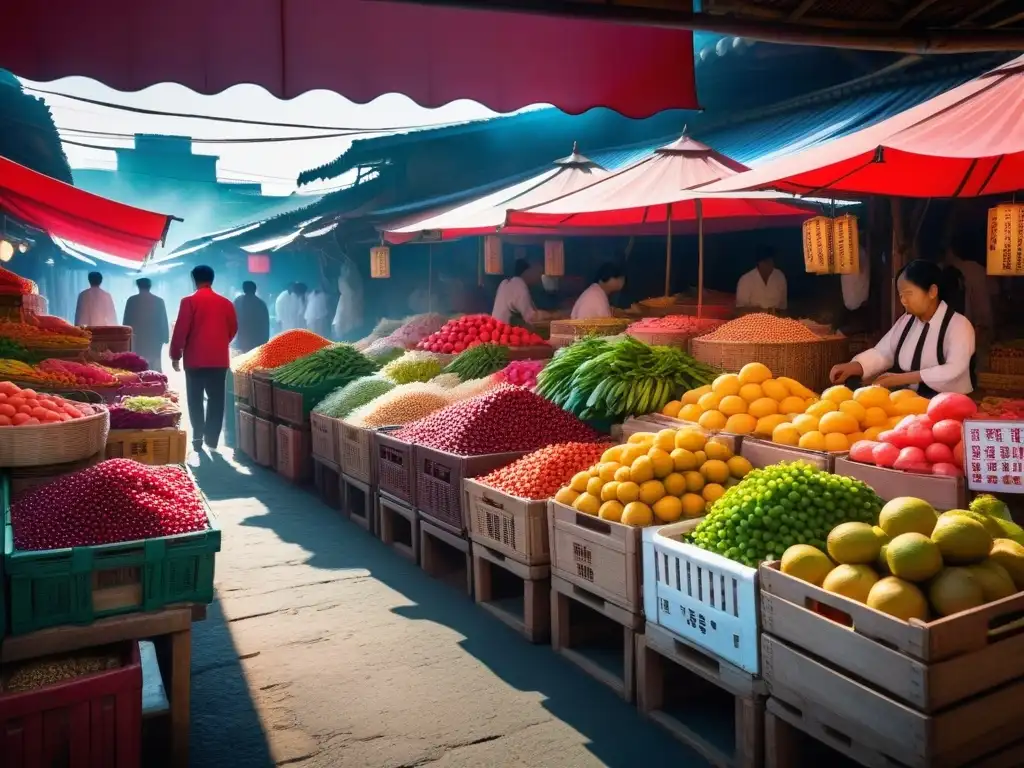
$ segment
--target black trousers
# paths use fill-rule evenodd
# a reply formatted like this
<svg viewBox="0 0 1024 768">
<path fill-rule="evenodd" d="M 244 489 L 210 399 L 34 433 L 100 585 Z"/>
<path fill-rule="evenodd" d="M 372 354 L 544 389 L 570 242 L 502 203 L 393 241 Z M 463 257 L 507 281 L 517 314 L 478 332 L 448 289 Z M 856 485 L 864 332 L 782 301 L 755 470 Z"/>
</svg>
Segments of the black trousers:
<svg viewBox="0 0 1024 768">
<path fill-rule="evenodd" d="M 185 369 L 187 401 L 194 445 L 202 440 L 211 448 L 217 448 L 224 420 L 227 368 L 193 368 Z"/>
</svg>

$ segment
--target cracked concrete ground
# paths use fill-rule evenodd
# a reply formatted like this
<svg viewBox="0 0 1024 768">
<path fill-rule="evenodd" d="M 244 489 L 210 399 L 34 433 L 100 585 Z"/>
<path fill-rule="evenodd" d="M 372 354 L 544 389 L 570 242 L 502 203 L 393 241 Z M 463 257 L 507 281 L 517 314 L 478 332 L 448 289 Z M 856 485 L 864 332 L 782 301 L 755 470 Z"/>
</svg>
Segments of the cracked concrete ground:
<svg viewBox="0 0 1024 768">
<path fill-rule="evenodd" d="M 313 768 L 530 766 L 698 767 L 707 764 L 604 687 L 552 652 L 549 646 L 533 646 L 473 604 L 466 595 L 433 579 L 318 501 L 309 491 L 292 487 L 267 470 L 235 464 L 228 454 L 205 462 L 195 471 L 223 527 L 223 548 L 217 562 L 217 598 L 206 621 L 195 625 L 192 668 L 192 765 L 201 768 L 274 765 Z"/>
</svg>

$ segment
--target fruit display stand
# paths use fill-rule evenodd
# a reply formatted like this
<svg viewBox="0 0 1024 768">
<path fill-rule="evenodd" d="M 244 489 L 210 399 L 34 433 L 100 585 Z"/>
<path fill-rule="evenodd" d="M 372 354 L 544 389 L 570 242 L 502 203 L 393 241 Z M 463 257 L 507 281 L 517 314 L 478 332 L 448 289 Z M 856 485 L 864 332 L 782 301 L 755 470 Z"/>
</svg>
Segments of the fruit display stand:
<svg viewBox="0 0 1024 768">
<path fill-rule="evenodd" d="M 413 445 L 390 436 L 390 432 L 396 431 L 400 427 L 384 427 L 377 430 L 374 436 L 374 462 L 376 466 L 377 489 L 381 494 L 385 494 L 415 509 L 417 486 Z"/>
<path fill-rule="evenodd" d="M 297 484 L 307 483 L 313 476 L 311 444 L 311 434 L 309 428 L 301 428 L 286 424 L 277 424 L 275 428 L 275 466 L 277 473 L 290 482 Z"/>
<path fill-rule="evenodd" d="M 313 458 L 321 461 L 328 462 L 336 468 L 341 466 L 340 420 L 318 413 L 310 413 L 311 447 Z"/>
<path fill-rule="evenodd" d="M 378 535 L 381 541 L 415 564 L 419 564 L 420 540 L 420 519 L 416 510 L 385 494 L 379 494 L 377 498 L 376 521 Z"/>
<path fill-rule="evenodd" d="M 278 421 L 300 428 L 308 429 L 312 409 L 325 397 L 338 386 L 335 382 L 330 381 L 315 386 L 296 388 L 272 384 L 272 409 L 273 417 Z"/>
<path fill-rule="evenodd" d="M 257 415 L 266 419 L 272 419 L 274 415 L 273 397 L 274 397 L 272 380 L 269 372 L 263 371 L 256 371 L 251 374 L 251 405 Z"/>
<path fill-rule="evenodd" d="M 527 565 L 515 561 L 498 552 L 481 546 L 472 548 L 473 591 L 475 603 L 533 643 L 547 642 L 550 636 L 550 567 L 546 565 Z"/>
<path fill-rule="evenodd" d="M 132 327 L 115 325 L 113 326 L 92 326 L 88 327 L 92 337 L 89 347 L 90 353 L 113 352 L 126 352 L 131 351 L 132 333 Z"/>
<path fill-rule="evenodd" d="M 830 372 L 833 366 L 849 360 L 849 340 L 843 336 L 820 337 L 814 341 L 760 343 L 707 340 L 699 337 L 691 340 L 690 345 L 692 356 L 697 360 L 725 371 L 738 371 L 750 361 L 757 361 L 768 367 L 776 376 L 794 379 L 808 387 L 820 391 L 828 386 Z"/>
<path fill-rule="evenodd" d="M 377 462 L 375 452 L 374 430 L 349 424 L 343 420 L 339 420 L 336 425 L 340 467 L 345 474 L 364 483 L 376 485 Z"/>
<path fill-rule="evenodd" d="M 749 460 L 754 467 L 761 468 L 782 462 L 802 461 L 829 472 L 834 472 L 837 454 L 810 450 L 792 446 L 783 445 L 764 440 L 748 437 L 744 437 L 739 453 Z"/>
<path fill-rule="evenodd" d="M 119 458 L 128 458 L 149 465 L 181 464 L 185 462 L 187 451 L 187 435 L 185 431 L 174 428 L 130 430 L 109 430 L 104 455 L 106 459 Z"/>
<path fill-rule="evenodd" d="M 277 443 L 276 432 L 276 424 L 271 420 L 258 416 L 253 416 L 254 452 L 253 458 L 257 465 L 273 468 L 277 465 L 275 460 Z"/>
<path fill-rule="evenodd" d="M 421 569 L 430 577 L 450 583 L 458 589 L 464 589 L 469 596 L 473 597 L 473 578 L 472 543 L 465 538 L 457 536 L 431 523 L 429 519 L 418 516 L 419 534 L 419 560 Z"/>
<path fill-rule="evenodd" d="M 34 425 L 24 424 L 15 429 L 5 430 L 0 445 L 0 467 L 38 467 L 80 461 L 104 451 L 109 430 L 109 413 L 104 411 L 66 422 L 50 423 Z"/>
<path fill-rule="evenodd" d="M 233 388 L 236 404 L 250 406 L 252 401 L 252 377 L 249 373 L 238 371 L 232 371 L 233 384 Z"/>
<path fill-rule="evenodd" d="M 762 666 L 770 697 L 767 708 L 773 717 L 812 735 L 863 764 L 939 768 L 979 764 L 979 759 L 1014 745 L 1024 728 L 1024 710 L 1019 705 L 1024 695 L 1024 636 L 1012 631 L 1024 608 L 1024 592 L 928 623 L 913 620 L 907 622 L 779 572 L 777 562 L 761 565 L 763 633 Z M 1000 765 L 1020 764 L 994 761 Z"/>
<path fill-rule="evenodd" d="M 329 507 L 336 510 L 342 510 L 342 490 L 341 473 L 338 465 L 313 455 L 313 485 L 319 498 Z"/>
<path fill-rule="evenodd" d="M 549 341 L 551 346 L 556 347 L 568 346 L 589 335 L 600 336 L 612 336 L 624 332 L 632 321 L 624 318 L 596 318 L 587 320 L 551 320 Z"/>
<path fill-rule="evenodd" d="M 856 462 L 842 455 L 835 460 L 834 470 L 836 474 L 861 480 L 873 489 L 883 500 L 888 501 L 894 498 L 908 496 L 922 499 L 941 511 L 966 507 L 966 493 L 964 477 L 918 474 Z"/>
</svg>

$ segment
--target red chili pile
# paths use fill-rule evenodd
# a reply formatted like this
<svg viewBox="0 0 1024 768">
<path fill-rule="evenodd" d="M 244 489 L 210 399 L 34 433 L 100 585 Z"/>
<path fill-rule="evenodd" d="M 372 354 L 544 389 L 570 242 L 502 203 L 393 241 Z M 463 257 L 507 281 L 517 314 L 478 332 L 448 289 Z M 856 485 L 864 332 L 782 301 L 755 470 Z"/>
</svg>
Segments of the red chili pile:
<svg viewBox="0 0 1024 768">
<path fill-rule="evenodd" d="M 568 484 L 577 473 L 586 470 L 598 462 L 606 449 L 611 447 L 611 443 L 585 443 L 576 442 L 551 445 L 533 452 L 476 480 L 481 483 L 519 498 L 538 500 L 553 497 L 560 488 Z"/>
<path fill-rule="evenodd" d="M 455 454 L 467 456 L 518 451 L 531 451 L 551 444 L 565 442 L 594 442 L 599 438 L 596 431 L 549 401 L 524 388 L 504 384 L 490 392 L 457 402 L 413 423 L 393 434 L 397 439 Z"/>
<path fill-rule="evenodd" d="M 30 490 L 10 507 L 16 548 L 23 551 L 44 550 L 130 541 L 205 530 L 208 526 L 205 506 L 193 480 L 183 468 L 175 465 L 150 466 L 128 459 L 111 459 Z"/>
<path fill-rule="evenodd" d="M 541 346 L 547 344 L 542 338 L 526 329 L 509 325 L 484 314 L 465 316 L 449 321 L 438 331 L 419 342 L 417 349 L 443 353 L 456 354 L 480 344 L 491 342 L 511 347 Z"/>
</svg>

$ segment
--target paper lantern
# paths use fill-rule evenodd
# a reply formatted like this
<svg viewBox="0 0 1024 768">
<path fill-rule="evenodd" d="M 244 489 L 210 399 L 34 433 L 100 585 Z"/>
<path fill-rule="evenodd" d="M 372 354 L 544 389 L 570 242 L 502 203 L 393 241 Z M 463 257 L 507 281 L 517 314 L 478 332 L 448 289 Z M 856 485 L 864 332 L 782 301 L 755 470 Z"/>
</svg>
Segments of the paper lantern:
<svg viewBox="0 0 1024 768">
<path fill-rule="evenodd" d="M 249 254 L 247 260 L 247 266 L 249 274 L 269 274 L 271 266 L 270 256 L 266 254 Z"/>
<path fill-rule="evenodd" d="M 832 220 L 832 271 L 837 274 L 857 274 L 859 270 L 859 239 L 857 218 L 852 215 L 841 215 Z"/>
<path fill-rule="evenodd" d="M 988 211 L 987 242 L 987 274 L 995 276 L 1011 276 L 1024 275 L 1024 204 L 1000 204 Z"/>
<path fill-rule="evenodd" d="M 484 237 L 484 272 L 489 275 L 499 275 L 503 274 L 503 248 L 501 238 L 492 235 Z"/>
<path fill-rule="evenodd" d="M 856 274 L 859 270 L 859 239 L 856 216 L 843 215 L 833 219 L 825 216 L 818 216 L 804 222 L 803 231 L 805 271 L 816 274 Z"/>
<path fill-rule="evenodd" d="M 386 246 L 371 247 L 370 254 L 370 268 L 371 278 L 385 279 L 390 278 L 390 248 Z"/>
<path fill-rule="evenodd" d="M 562 240 L 546 240 L 544 243 L 544 274 L 553 277 L 559 277 L 564 275 L 564 244 Z"/>
<path fill-rule="evenodd" d="M 830 244 L 832 228 L 831 219 L 824 216 L 818 216 L 805 221 L 802 228 L 805 271 L 815 274 L 825 274 L 829 272 L 830 264 Z"/>
</svg>

